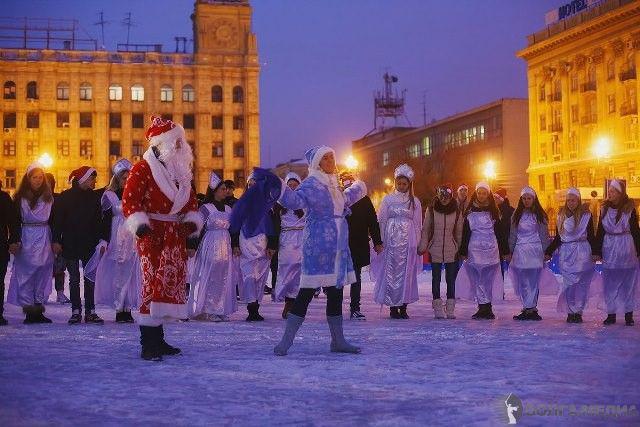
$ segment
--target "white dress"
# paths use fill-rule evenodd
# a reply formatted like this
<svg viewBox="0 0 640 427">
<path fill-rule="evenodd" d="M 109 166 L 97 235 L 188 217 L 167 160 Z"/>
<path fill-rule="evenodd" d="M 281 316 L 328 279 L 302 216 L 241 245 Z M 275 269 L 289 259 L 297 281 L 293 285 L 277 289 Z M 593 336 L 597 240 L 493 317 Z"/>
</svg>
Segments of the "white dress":
<svg viewBox="0 0 640 427">
<path fill-rule="evenodd" d="M 281 229 L 278 253 L 278 271 L 276 285 L 276 293 L 275 297 L 276 301 L 282 302 L 287 298 L 295 298 L 298 293 L 300 285 L 302 256 L 303 232 L 306 221 L 306 216 L 298 217 L 293 210 L 288 209 L 281 217 Z"/>
</svg>

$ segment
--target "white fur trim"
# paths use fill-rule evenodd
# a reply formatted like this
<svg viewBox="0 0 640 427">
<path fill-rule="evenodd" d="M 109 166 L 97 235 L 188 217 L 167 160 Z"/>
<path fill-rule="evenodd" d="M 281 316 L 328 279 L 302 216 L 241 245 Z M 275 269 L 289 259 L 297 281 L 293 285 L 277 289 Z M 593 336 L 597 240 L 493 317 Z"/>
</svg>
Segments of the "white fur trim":
<svg viewBox="0 0 640 427">
<path fill-rule="evenodd" d="M 362 191 L 362 197 L 366 196 L 368 192 L 367 186 L 366 185 L 364 181 L 358 179 L 353 182 L 353 183 L 350 187 L 350 188 L 355 186 L 360 187 L 360 191 Z"/>
<path fill-rule="evenodd" d="M 201 231 L 204 224 L 203 220 L 202 215 L 199 211 L 188 211 L 184 216 L 182 220 L 183 223 L 188 222 L 194 223 L 198 229 L 193 233 L 188 237 L 198 237 Z"/>
<path fill-rule="evenodd" d="M 287 189 L 291 190 L 288 186 L 285 181 L 282 181 L 282 183 L 281 192 L 277 201 L 278 202 L 279 202 L 283 199 L 284 195 L 287 190 Z"/>
<path fill-rule="evenodd" d="M 173 204 L 169 214 L 178 214 L 187 203 L 190 197 L 191 191 L 190 183 L 183 183 L 179 189 L 169 176 L 169 174 L 167 170 L 157 158 L 151 147 L 143 154 L 143 157 L 147 162 L 151 170 L 152 175 L 155 182 L 161 191 Z"/>
<path fill-rule="evenodd" d="M 413 170 L 409 165 L 405 164 L 400 164 L 394 171 L 394 178 L 396 179 L 399 177 L 404 177 L 408 179 L 409 181 L 413 181 L 415 174 Z"/>
<path fill-rule="evenodd" d="M 301 274 L 300 279 L 300 288 L 307 288 L 330 287 L 335 286 L 337 278 L 336 274 L 332 273 L 333 274 L 317 275 L 309 275 Z"/>
<path fill-rule="evenodd" d="M 149 138 L 149 142 L 150 146 L 155 146 L 160 145 L 165 142 L 175 142 L 181 136 L 186 144 L 185 132 L 183 127 L 176 123 L 175 122 L 175 127 L 166 132 L 154 136 Z"/>
<path fill-rule="evenodd" d="M 134 236 L 140 226 L 145 225 L 150 226 L 150 221 L 148 216 L 144 211 L 140 211 L 132 214 L 127 217 L 125 221 L 126 227 Z"/>
<path fill-rule="evenodd" d="M 287 184 L 289 180 L 293 179 L 297 181 L 301 184 L 302 180 L 298 174 L 294 172 L 290 172 L 285 176 L 284 183 Z"/>
<path fill-rule="evenodd" d="M 138 313 L 137 318 L 137 323 L 141 326 L 147 326 L 154 327 L 161 326 L 163 323 L 162 319 L 157 319 L 152 317 L 151 315 L 147 314 Z"/>
<path fill-rule="evenodd" d="M 187 304 L 176 304 L 157 302 L 150 302 L 150 316 L 155 319 L 161 320 L 162 319 L 184 319 L 188 317 Z"/>
<path fill-rule="evenodd" d="M 490 185 L 486 182 L 485 182 L 481 181 L 483 182 L 478 182 L 475 187 L 475 189 L 476 191 L 481 188 L 482 188 L 488 191 L 488 192 L 492 192 L 491 191 Z"/>
<path fill-rule="evenodd" d="M 327 154 L 328 153 L 333 153 L 335 157 L 335 152 L 331 147 L 325 146 L 320 146 L 316 152 L 309 167 L 310 171 L 312 169 L 319 169 L 319 164 L 323 156 Z"/>
</svg>

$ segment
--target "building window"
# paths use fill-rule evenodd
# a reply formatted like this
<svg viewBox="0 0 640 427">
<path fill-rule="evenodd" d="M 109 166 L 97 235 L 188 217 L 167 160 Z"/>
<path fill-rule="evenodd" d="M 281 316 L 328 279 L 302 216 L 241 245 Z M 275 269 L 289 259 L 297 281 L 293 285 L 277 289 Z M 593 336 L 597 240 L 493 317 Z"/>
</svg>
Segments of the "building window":
<svg viewBox="0 0 640 427">
<path fill-rule="evenodd" d="M 69 98 L 69 90 L 70 92 L 69 84 L 65 82 L 61 82 L 57 84 L 56 94 L 57 100 L 68 100 Z"/>
<path fill-rule="evenodd" d="M 596 82 L 596 71 L 595 66 L 591 66 L 588 68 L 587 75 L 587 82 L 590 83 L 595 84 Z"/>
<path fill-rule="evenodd" d="M 112 128 L 121 128 L 121 113 L 109 113 L 109 127 Z"/>
<path fill-rule="evenodd" d="M 389 152 L 386 151 L 382 153 L 382 166 L 387 166 L 389 163 Z"/>
<path fill-rule="evenodd" d="M 144 115 L 141 113 L 133 113 L 132 116 L 132 128 L 139 129 L 145 128 L 144 127 Z"/>
<path fill-rule="evenodd" d="M 217 85 L 215 85 L 214 87 L 213 85 L 211 92 L 211 96 L 212 102 L 216 102 L 217 103 L 223 102 L 223 91 L 221 86 Z"/>
<path fill-rule="evenodd" d="M 541 132 L 546 130 L 546 116 L 547 115 L 543 114 L 539 116 L 539 122 Z"/>
<path fill-rule="evenodd" d="M 171 114 L 162 114 L 161 116 L 163 120 L 171 120 L 172 122 L 173 118 L 173 115 Z"/>
<path fill-rule="evenodd" d="M 560 139 L 557 135 L 553 135 L 551 144 L 552 146 L 552 155 L 554 159 L 555 160 L 559 159 L 561 155 L 561 144 Z"/>
<path fill-rule="evenodd" d="M 195 92 L 194 88 L 190 85 L 185 85 L 182 90 L 182 101 L 185 102 L 194 102 L 195 100 Z"/>
<path fill-rule="evenodd" d="M 235 170 L 234 171 L 234 180 L 236 187 L 244 187 L 246 183 L 245 180 L 245 173 L 244 169 L 237 169 Z"/>
<path fill-rule="evenodd" d="M 233 94 L 232 99 L 233 97 L 233 103 L 243 103 L 244 101 L 244 92 L 242 87 L 240 86 L 235 86 L 233 89 Z"/>
<path fill-rule="evenodd" d="M 92 86 L 87 82 L 82 82 L 80 86 L 80 91 L 79 96 L 80 94 L 80 100 L 91 100 L 92 98 Z"/>
<path fill-rule="evenodd" d="M 39 142 L 37 141 L 27 141 L 27 155 L 30 156 L 36 156 L 39 152 Z"/>
<path fill-rule="evenodd" d="M 570 90 L 573 92 L 577 91 L 579 86 L 579 80 L 578 75 L 577 73 L 573 73 L 570 78 Z"/>
<path fill-rule="evenodd" d="M 615 78 L 615 64 L 613 59 L 609 61 L 608 60 L 606 68 L 607 70 L 607 80 L 611 80 Z"/>
<path fill-rule="evenodd" d="M 67 112 L 57 112 L 56 115 L 56 126 L 59 128 L 65 128 L 69 127 L 69 113 Z"/>
<path fill-rule="evenodd" d="M 140 102 L 144 101 L 144 88 L 141 84 L 136 84 L 131 87 L 131 100 L 133 101 Z"/>
<path fill-rule="evenodd" d="M 172 102 L 173 100 L 173 90 L 171 86 L 167 85 L 163 85 L 161 88 L 160 98 L 161 102 Z"/>
<path fill-rule="evenodd" d="M 120 141 L 116 141 L 112 140 L 109 143 L 109 155 L 112 156 L 120 157 L 121 155 L 121 145 Z"/>
<path fill-rule="evenodd" d="M 37 83 L 34 81 L 29 81 L 27 85 L 27 94 L 26 98 L 29 99 L 38 99 Z"/>
<path fill-rule="evenodd" d="M 544 192 L 545 190 L 545 175 L 539 175 L 538 178 L 538 190 Z"/>
<path fill-rule="evenodd" d="M 132 143 L 132 155 L 134 156 L 138 156 L 138 157 L 142 156 L 144 152 L 144 148 L 142 142 L 135 139 Z"/>
<path fill-rule="evenodd" d="M 572 187 L 577 187 L 578 185 L 577 170 L 573 169 L 571 170 L 569 170 L 569 185 Z"/>
<path fill-rule="evenodd" d="M 214 158 L 219 157 L 223 157 L 223 143 L 221 142 L 213 142 L 212 145 L 212 149 L 211 156 Z"/>
<path fill-rule="evenodd" d="M 432 153 L 432 148 L 429 136 L 425 136 L 422 140 L 422 155 L 425 156 L 430 156 Z"/>
<path fill-rule="evenodd" d="M 212 129 L 223 129 L 223 116 L 221 115 L 216 115 L 211 117 L 212 123 Z"/>
<path fill-rule="evenodd" d="M 6 169 L 5 172 L 4 187 L 10 189 L 15 189 L 16 187 L 16 170 L 14 169 Z"/>
<path fill-rule="evenodd" d="M 92 113 L 88 112 L 81 112 L 79 116 L 80 118 L 80 128 L 91 128 L 92 126 Z"/>
<path fill-rule="evenodd" d="M 560 172 L 556 172 L 552 174 L 554 175 L 553 176 L 554 190 L 558 190 L 561 189 L 561 176 Z"/>
<path fill-rule="evenodd" d="M 123 94 L 122 86 L 118 85 L 110 85 L 109 90 L 109 100 L 114 101 L 118 101 L 122 100 Z"/>
<path fill-rule="evenodd" d="M 183 117 L 183 128 L 186 129 L 195 129 L 195 115 L 193 114 L 184 114 Z"/>
<path fill-rule="evenodd" d="M 15 82 L 11 81 L 6 81 L 4 84 L 4 99 L 16 99 L 16 86 Z"/>
<path fill-rule="evenodd" d="M 234 157 L 238 158 L 242 158 L 245 156 L 244 147 L 244 143 L 242 142 L 236 142 L 238 143 L 234 143 L 233 149 Z"/>
<path fill-rule="evenodd" d="M 4 141 L 3 146 L 3 155 L 6 157 L 14 157 L 16 154 L 16 142 L 14 141 Z"/>
<path fill-rule="evenodd" d="M 60 157 L 68 157 L 69 155 L 69 141 L 67 140 L 61 140 L 57 141 L 57 155 Z"/>
<path fill-rule="evenodd" d="M 609 94 L 607 98 L 608 102 L 608 110 L 610 114 L 613 113 L 615 113 L 616 109 L 615 95 L 613 94 Z"/>
<path fill-rule="evenodd" d="M 80 143 L 80 148 L 79 153 L 81 157 L 90 158 L 92 157 L 92 141 L 88 140 L 81 140 Z"/>
<path fill-rule="evenodd" d="M 571 119 L 572 123 L 577 123 L 579 120 L 579 114 L 578 105 L 571 105 Z"/>
<path fill-rule="evenodd" d="M 539 88 L 539 100 L 540 102 L 544 102 L 546 99 L 546 93 L 545 86 L 543 83 Z"/>
<path fill-rule="evenodd" d="M 16 113 L 14 112 L 7 112 L 3 113 L 3 127 L 6 129 L 15 128 L 16 126 Z"/>
<path fill-rule="evenodd" d="M 29 112 L 31 113 L 27 113 L 27 128 L 32 129 L 40 128 L 39 127 L 39 113 L 35 112 Z"/>
<path fill-rule="evenodd" d="M 577 158 L 578 148 L 578 141 L 577 136 L 575 131 L 573 131 L 569 136 L 569 154 L 571 159 L 573 159 Z"/>
<path fill-rule="evenodd" d="M 546 142 L 541 142 L 540 145 L 540 161 L 538 162 L 542 163 L 546 162 L 547 146 Z"/>
<path fill-rule="evenodd" d="M 407 148 L 407 153 L 410 158 L 418 158 L 420 155 L 420 145 L 418 144 L 412 144 L 408 147 Z"/>
<path fill-rule="evenodd" d="M 244 117 L 242 116 L 234 116 L 233 121 L 233 129 L 236 130 L 243 130 L 244 128 Z"/>
</svg>

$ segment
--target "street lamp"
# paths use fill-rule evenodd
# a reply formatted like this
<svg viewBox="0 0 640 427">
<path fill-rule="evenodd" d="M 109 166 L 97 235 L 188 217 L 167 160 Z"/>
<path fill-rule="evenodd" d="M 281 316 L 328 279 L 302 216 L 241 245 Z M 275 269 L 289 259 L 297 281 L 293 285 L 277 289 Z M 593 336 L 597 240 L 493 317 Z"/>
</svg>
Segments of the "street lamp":
<svg viewBox="0 0 640 427">
<path fill-rule="evenodd" d="M 358 160 L 352 155 L 349 155 L 346 160 L 345 163 L 346 167 L 351 170 L 356 170 L 359 164 Z"/>
<path fill-rule="evenodd" d="M 596 142 L 593 148 L 593 152 L 599 163 L 602 158 L 608 157 L 610 152 L 611 142 L 609 138 L 605 136 L 601 136 Z"/>
<path fill-rule="evenodd" d="M 490 181 L 496 178 L 496 165 L 494 161 L 492 160 L 488 160 L 485 164 L 483 168 L 483 175 L 486 181 Z"/>
<path fill-rule="evenodd" d="M 47 153 L 43 153 L 38 159 L 37 161 L 46 169 L 50 168 L 53 164 L 53 158 Z"/>
<path fill-rule="evenodd" d="M 384 181 L 385 185 L 390 186 L 392 185 L 392 182 L 390 178 L 385 178 Z"/>
</svg>

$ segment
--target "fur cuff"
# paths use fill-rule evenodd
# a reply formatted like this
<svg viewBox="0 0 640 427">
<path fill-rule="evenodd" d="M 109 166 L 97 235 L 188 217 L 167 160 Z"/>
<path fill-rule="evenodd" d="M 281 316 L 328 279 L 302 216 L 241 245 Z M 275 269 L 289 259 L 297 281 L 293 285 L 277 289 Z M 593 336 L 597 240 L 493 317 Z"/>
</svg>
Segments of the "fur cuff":
<svg viewBox="0 0 640 427">
<path fill-rule="evenodd" d="M 367 195 L 368 190 L 366 185 L 364 181 L 358 179 L 352 184 L 352 188 L 353 186 L 357 186 L 361 192 L 362 196 L 363 197 Z"/>
<path fill-rule="evenodd" d="M 139 227 L 143 225 L 146 225 L 150 227 L 150 222 L 147 214 L 143 211 L 139 211 L 132 214 L 127 217 L 126 221 L 126 226 L 129 231 L 134 235 L 135 235 Z"/>
<path fill-rule="evenodd" d="M 203 219 L 201 213 L 198 211 L 190 211 L 185 214 L 182 220 L 183 223 L 190 222 L 196 225 L 196 231 L 188 236 L 191 238 L 199 236 L 203 226 Z"/>
</svg>

